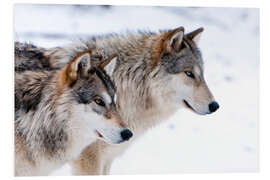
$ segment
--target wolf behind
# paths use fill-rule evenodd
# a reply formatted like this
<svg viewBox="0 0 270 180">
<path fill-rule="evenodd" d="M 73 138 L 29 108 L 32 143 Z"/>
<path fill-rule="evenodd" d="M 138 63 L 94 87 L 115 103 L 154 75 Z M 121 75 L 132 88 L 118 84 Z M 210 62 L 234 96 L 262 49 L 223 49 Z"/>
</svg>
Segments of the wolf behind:
<svg viewBox="0 0 270 180">
<path fill-rule="evenodd" d="M 201 53 L 197 45 L 200 37 L 203 31 L 203 27 L 186 34 L 185 35 L 183 26 L 175 29 L 160 31 L 156 33 L 139 31 L 134 33 L 129 33 L 125 35 L 114 34 L 103 36 L 93 38 L 80 43 L 73 43 L 67 46 L 47 49 L 40 49 L 43 55 L 47 60 L 51 68 L 60 68 L 69 62 L 63 57 L 68 57 L 73 55 L 80 51 L 88 49 L 97 52 L 101 52 L 102 56 L 106 57 L 114 54 L 118 55 L 117 63 L 113 70 L 112 77 L 117 88 L 117 106 L 120 114 L 126 126 L 131 129 L 134 134 L 133 140 L 117 145 L 110 145 L 101 141 L 97 141 L 89 146 L 80 154 L 79 158 L 72 163 L 73 173 L 79 175 L 96 174 L 109 174 L 111 165 L 116 157 L 122 154 L 132 141 L 140 136 L 150 128 L 173 115 L 178 110 L 183 107 L 187 108 L 197 114 L 204 115 L 215 112 L 219 107 L 208 87 L 204 78 L 204 66 Z"/>
<path fill-rule="evenodd" d="M 87 51 L 80 54 L 59 70 L 17 70 L 15 73 L 15 176 L 34 175 L 47 175 L 51 172 L 65 163 L 77 158 L 84 148 L 98 139 L 105 141 L 110 144 L 116 144 L 121 143 L 129 139 L 132 135 L 131 131 L 124 128 L 115 105 L 115 88 L 113 83 L 105 71 L 107 66 L 112 65 L 117 58 L 114 56 L 102 62 L 97 66 L 91 65 L 90 51 Z"/>
</svg>

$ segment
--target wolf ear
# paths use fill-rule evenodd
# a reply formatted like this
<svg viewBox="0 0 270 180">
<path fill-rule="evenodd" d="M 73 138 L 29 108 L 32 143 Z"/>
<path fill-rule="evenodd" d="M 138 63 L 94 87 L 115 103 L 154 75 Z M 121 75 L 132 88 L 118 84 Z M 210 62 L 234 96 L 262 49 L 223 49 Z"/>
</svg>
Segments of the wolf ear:
<svg viewBox="0 0 270 180">
<path fill-rule="evenodd" d="M 118 56 L 116 55 L 114 55 L 110 57 L 102 62 L 99 66 L 100 68 L 104 69 L 109 76 L 112 76 L 112 74 L 115 68 L 116 62 L 118 58 Z"/>
<path fill-rule="evenodd" d="M 196 43 L 198 43 L 200 39 L 201 35 L 204 30 L 202 27 L 189 33 L 185 35 L 188 39 L 192 40 Z"/>
<path fill-rule="evenodd" d="M 184 29 L 183 27 L 179 27 L 179 28 L 172 30 L 165 34 L 163 38 L 164 42 L 164 44 L 163 44 L 165 49 L 164 50 L 168 52 L 171 52 L 173 50 L 178 51 L 180 50 L 180 46 L 183 40 L 184 34 Z"/>
<path fill-rule="evenodd" d="M 90 51 L 86 51 L 81 54 L 73 59 L 68 65 L 66 71 L 67 80 L 71 83 L 77 80 L 77 79 L 79 75 L 86 76 L 87 76 L 88 72 L 88 71 L 91 67 L 90 59 Z"/>
<path fill-rule="evenodd" d="M 173 51 L 177 52 L 180 50 L 181 44 L 183 40 L 184 34 L 184 28 L 182 27 L 180 27 L 173 30 L 171 30 L 161 35 L 154 43 L 152 48 L 153 56 L 152 69 L 154 69 L 157 65 L 163 53 L 170 53 Z"/>
</svg>

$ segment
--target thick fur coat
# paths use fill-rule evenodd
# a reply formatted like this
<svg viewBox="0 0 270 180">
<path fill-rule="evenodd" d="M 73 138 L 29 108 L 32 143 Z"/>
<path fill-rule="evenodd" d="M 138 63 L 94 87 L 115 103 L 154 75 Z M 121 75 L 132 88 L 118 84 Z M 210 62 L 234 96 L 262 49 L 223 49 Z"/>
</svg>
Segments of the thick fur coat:
<svg viewBox="0 0 270 180">
<path fill-rule="evenodd" d="M 97 141 L 84 150 L 77 160 L 73 161 L 72 165 L 74 174 L 80 175 L 93 174 L 109 174 L 110 168 L 114 158 L 123 153 L 132 141 L 141 136 L 148 129 L 155 126 L 163 120 L 167 119 L 182 107 L 186 107 L 194 112 L 202 115 L 211 113 L 218 109 L 218 106 L 204 79 L 203 71 L 204 73 L 203 60 L 200 51 L 197 45 L 198 40 L 204 28 L 200 28 L 187 34 L 184 34 L 184 28 L 180 27 L 175 29 L 157 32 L 158 33 L 146 32 L 127 33 L 126 35 L 112 34 L 105 36 L 96 37 L 79 43 L 73 43 L 67 46 L 47 49 L 46 50 L 40 49 L 43 55 L 48 61 L 50 68 L 61 68 L 66 64 L 65 57 L 73 56 L 79 51 L 91 49 L 97 56 L 107 57 L 116 53 L 119 57 L 112 74 L 112 78 L 117 88 L 117 107 L 124 124 L 134 132 L 134 137 L 131 141 L 118 145 L 110 145 L 101 141 Z M 209 108 L 210 104 L 214 104 L 213 108 Z"/>
</svg>

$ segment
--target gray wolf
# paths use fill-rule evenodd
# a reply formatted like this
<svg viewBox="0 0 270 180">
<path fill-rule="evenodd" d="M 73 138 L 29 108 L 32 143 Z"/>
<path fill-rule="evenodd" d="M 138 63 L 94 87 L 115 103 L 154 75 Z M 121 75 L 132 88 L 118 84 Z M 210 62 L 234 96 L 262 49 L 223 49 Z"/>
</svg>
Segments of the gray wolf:
<svg viewBox="0 0 270 180">
<path fill-rule="evenodd" d="M 200 115 L 206 115 L 214 112 L 219 108 L 219 104 L 215 100 L 204 78 L 204 65 L 200 49 L 198 47 L 198 42 L 203 31 L 203 27 L 185 34 L 183 26 L 169 30 L 162 30 L 158 32 L 145 32 L 141 31 L 124 34 L 113 34 L 102 36 L 96 36 L 91 39 L 68 45 L 64 47 L 60 47 L 45 49 L 40 49 L 50 68 L 61 68 L 69 61 L 63 61 L 67 57 L 72 56 L 80 51 L 89 49 L 102 56 L 107 57 L 116 53 L 118 57 L 116 65 L 112 72 L 111 76 L 117 88 L 117 107 L 125 125 L 131 129 L 134 134 L 132 140 L 118 145 L 111 145 L 102 141 L 98 141 L 88 146 L 72 164 L 74 174 L 80 175 L 95 174 L 109 174 L 111 165 L 113 161 L 117 156 L 121 155 L 134 139 L 141 137 L 149 128 L 168 118 L 181 108 L 186 108 Z"/>
<path fill-rule="evenodd" d="M 47 175 L 51 172 L 65 163 L 77 158 L 83 149 L 98 139 L 102 140 L 109 144 L 118 144 L 128 140 L 132 136 L 132 132 L 124 127 L 120 116 L 116 108 L 115 102 L 116 98 L 115 91 L 115 86 L 106 72 L 108 67 L 114 65 L 117 57 L 113 56 L 101 62 L 97 65 L 91 64 L 91 55 L 90 51 L 84 51 L 75 57 L 66 65 L 63 68 L 55 70 L 21 70 L 15 71 L 15 173 L 16 176 L 33 175 Z"/>
</svg>

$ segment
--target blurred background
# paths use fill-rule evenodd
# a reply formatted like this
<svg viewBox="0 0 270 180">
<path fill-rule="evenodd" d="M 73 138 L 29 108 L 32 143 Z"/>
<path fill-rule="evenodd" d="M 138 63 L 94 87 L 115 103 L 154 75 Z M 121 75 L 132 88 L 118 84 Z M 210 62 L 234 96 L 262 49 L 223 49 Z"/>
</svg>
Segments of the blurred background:
<svg viewBox="0 0 270 180">
<path fill-rule="evenodd" d="M 183 7 L 119 6 L 59 5 L 38 5 L 16 4 L 14 8 L 14 40 L 33 43 L 38 46 L 49 47 L 60 46 L 71 42 L 77 39 L 114 32 L 123 34 L 127 31 L 146 30 L 157 31 L 161 29 L 169 29 L 184 26 L 187 33 L 200 27 L 204 27 L 205 31 L 203 32 L 199 46 L 202 52 L 205 63 L 205 78 L 212 92 L 221 106 L 216 113 L 205 116 L 200 116 L 184 109 L 179 111 L 171 118 L 149 131 L 139 139 L 135 141 L 125 154 L 115 160 L 111 170 L 111 174 L 144 174 L 177 173 L 210 172 L 258 172 L 259 156 L 258 125 L 259 121 L 259 9 L 243 8 L 205 8 Z M 64 167 L 56 171 L 51 175 L 71 175 L 71 169 L 69 165 L 65 165 Z"/>
</svg>

